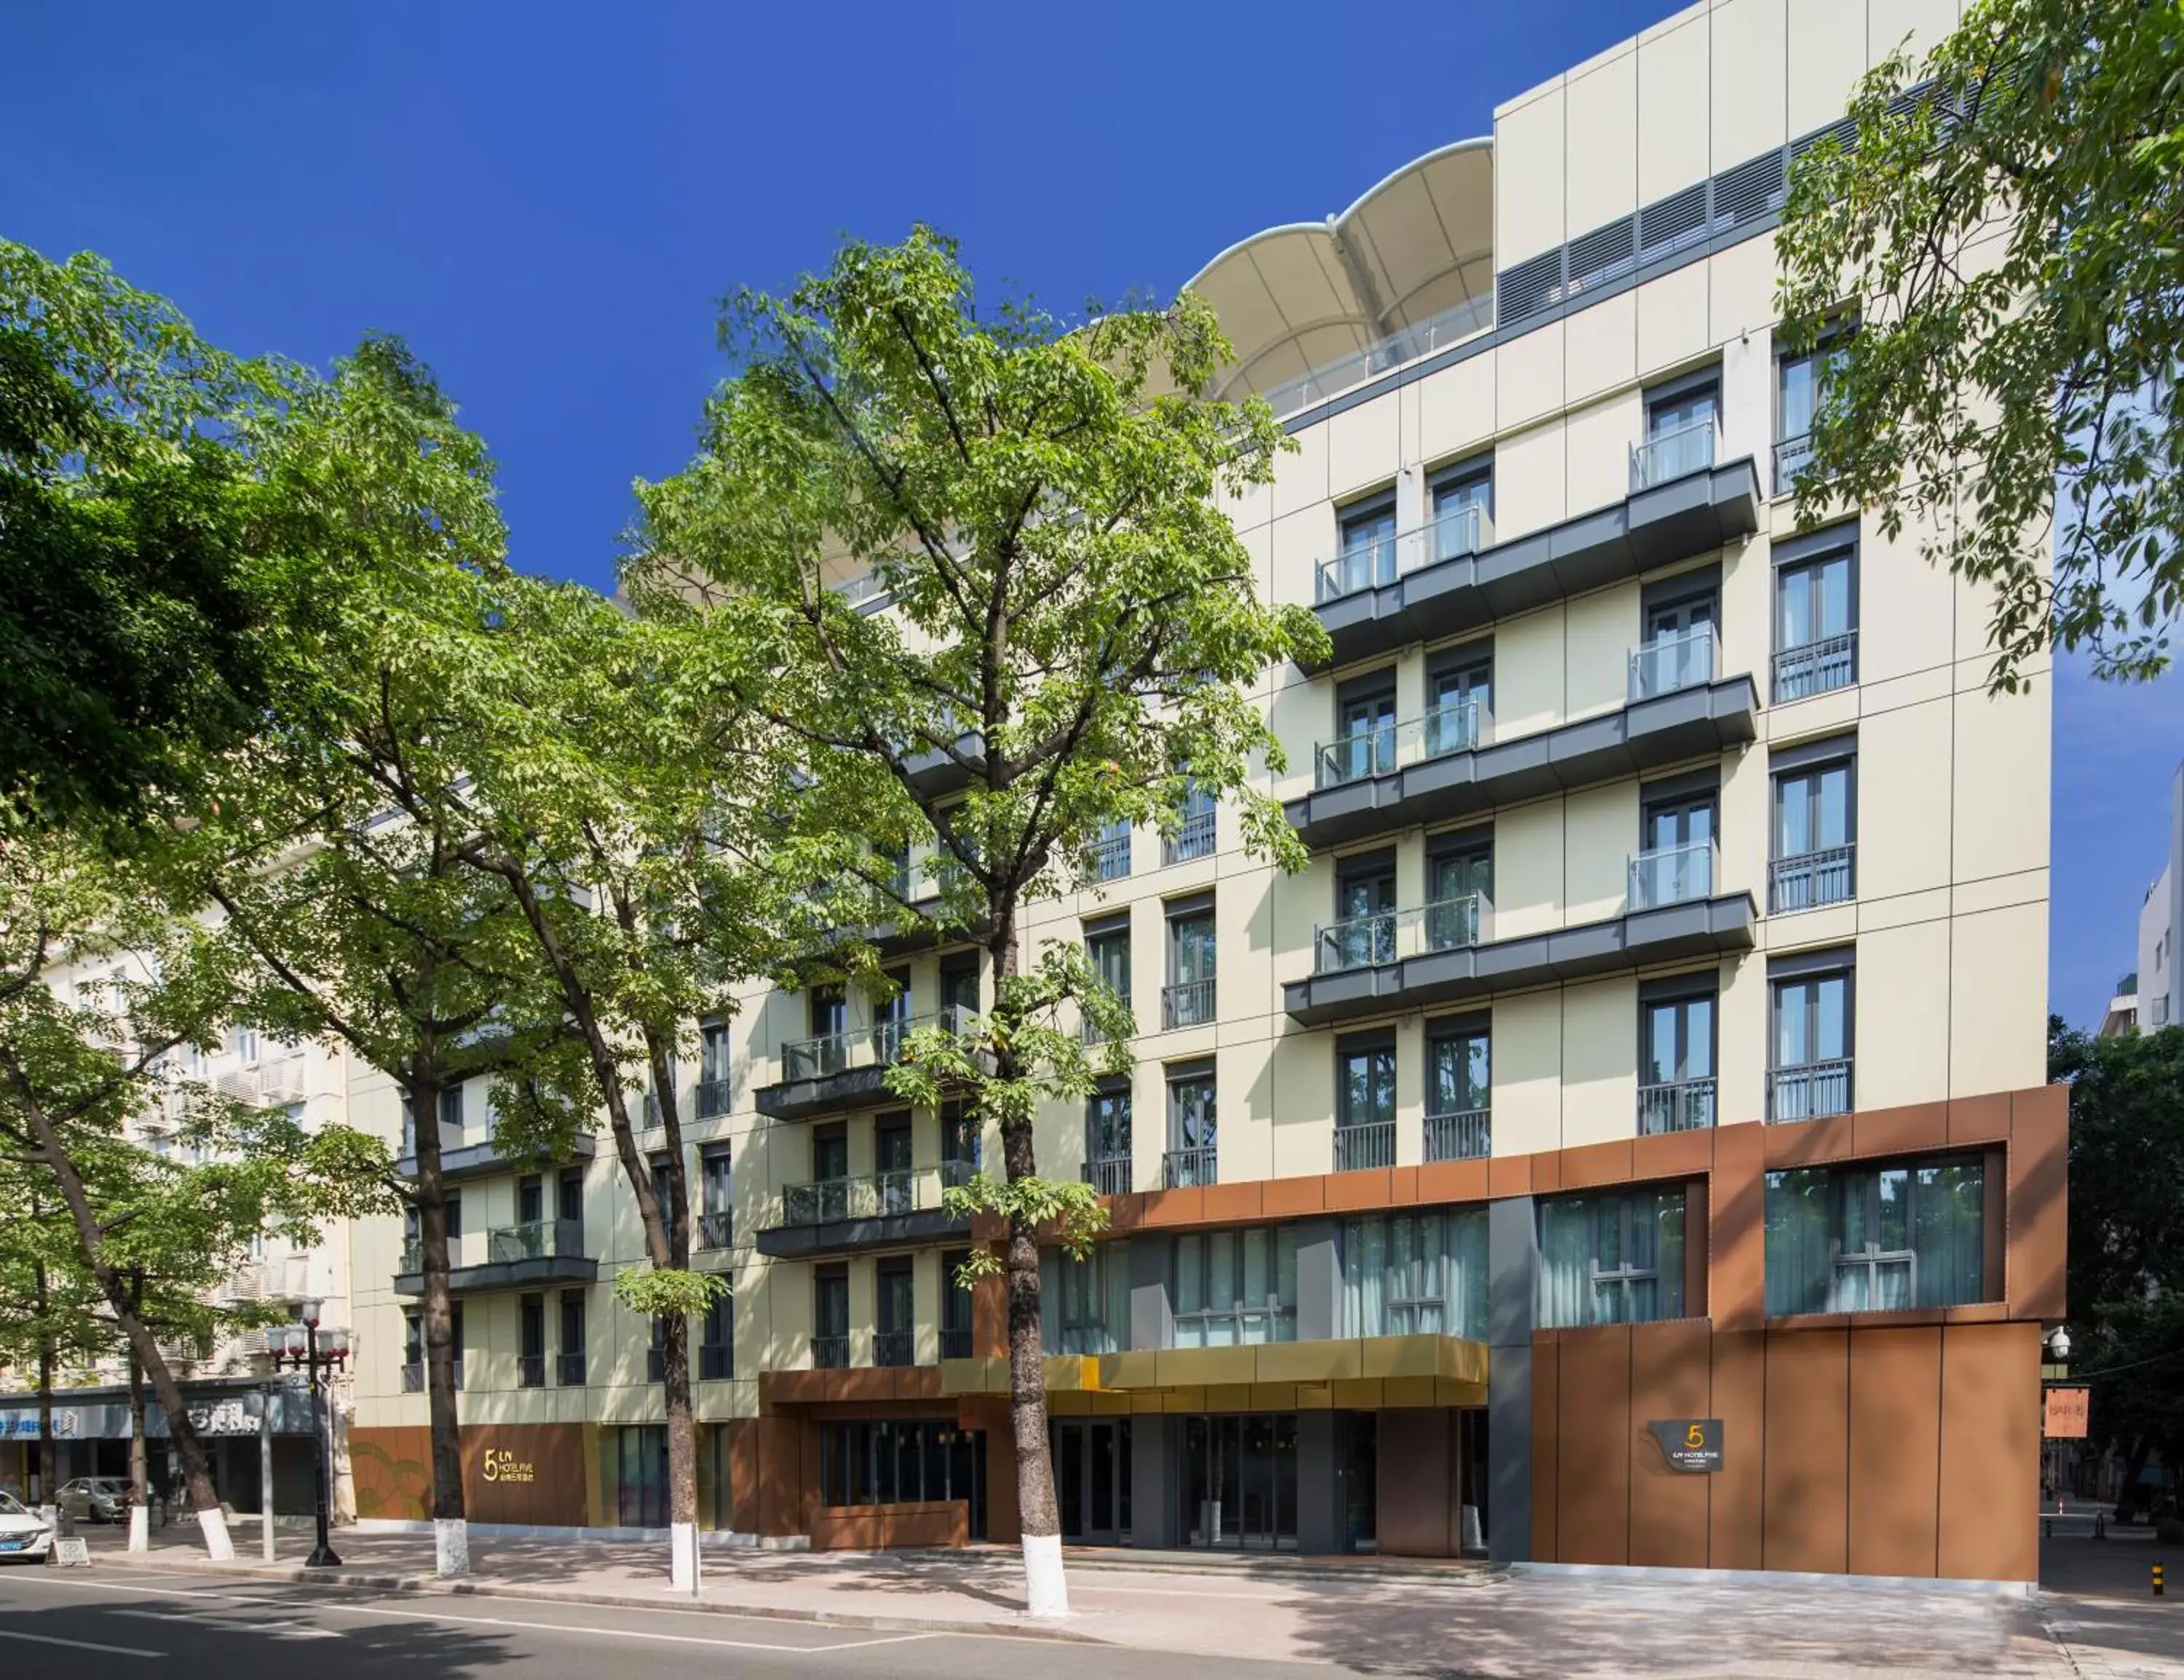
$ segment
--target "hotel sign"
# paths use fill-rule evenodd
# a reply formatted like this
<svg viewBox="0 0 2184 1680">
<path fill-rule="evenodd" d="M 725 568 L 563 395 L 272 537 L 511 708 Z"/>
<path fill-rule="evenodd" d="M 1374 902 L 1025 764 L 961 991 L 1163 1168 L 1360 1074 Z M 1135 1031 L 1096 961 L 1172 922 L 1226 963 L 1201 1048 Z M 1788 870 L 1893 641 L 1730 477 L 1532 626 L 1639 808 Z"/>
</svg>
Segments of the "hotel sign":
<svg viewBox="0 0 2184 1680">
<path fill-rule="evenodd" d="M 2089 1390 L 2082 1387 L 2072 1388 L 2048 1388 L 2045 1392 L 2043 1435 L 2048 1439 L 2083 1439 L 2088 1432 Z"/>
<path fill-rule="evenodd" d="M 1679 1472 L 1697 1474 L 1719 1472 L 1723 1467 L 1723 1426 L 1720 1419 L 1674 1419 L 1648 1421 L 1647 1427 L 1655 1438 L 1670 1469 Z"/>
<path fill-rule="evenodd" d="M 483 1452 L 482 1477 L 485 1482 L 494 1483 L 529 1483 L 535 1480 L 535 1466 L 531 1461 L 517 1460 L 512 1449 L 488 1448 Z"/>
</svg>

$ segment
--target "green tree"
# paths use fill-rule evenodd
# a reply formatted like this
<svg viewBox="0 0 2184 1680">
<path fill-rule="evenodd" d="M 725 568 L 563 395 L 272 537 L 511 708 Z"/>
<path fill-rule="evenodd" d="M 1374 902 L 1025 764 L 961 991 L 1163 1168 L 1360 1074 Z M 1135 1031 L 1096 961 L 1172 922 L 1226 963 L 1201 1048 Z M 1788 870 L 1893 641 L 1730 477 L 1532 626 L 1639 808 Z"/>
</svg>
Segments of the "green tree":
<svg viewBox="0 0 2184 1680">
<path fill-rule="evenodd" d="M 1224 406 L 1200 397 L 1227 352 L 1210 309 L 1188 296 L 1170 309 L 1112 313 L 1073 331 L 1021 302 L 980 311 L 951 243 L 922 229 L 894 248 L 853 243 L 785 299 L 743 292 L 728 305 L 722 331 L 741 370 L 710 402 L 701 453 L 677 478 L 640 488 L 644 524 L 625 578 L 643 608 L 730 642 L 742 666 L 768 674 L 746 697 L 795 755 L 805 792 L 783 807 L 791 832 L 858 835 L 872 849 L 861 872 L 833 883 L 832 903 L 860 891 L 900 926 L 971 931 L 986 955 L 991 1002 L 981 1018 L 916 1032 L 889 1078 L 898 1096 L 924 1104 L 956 1090 L 1000 1137 L 1003 1175 L 980 1174 L 950 1199 L 1003 1226 L 1013 1434 L 1029 1602 L 1035 1614 L 1067 1609 L 1045 1407 L 1038 1243 L 1049 1221 L 1081 1246 L 1101 1217 L 1089 1185 L 1039 1175 L 1032 1121 L 1041 1103 L 1089 1095 L 1097 1065 L 1123 1065 L 1128 1012 L 1094 982 L 1080 949 L 1059 941 L 1026 951 L 1027 904 L 1094 880 L 1092 850 L 1110 824 L 1150 823 L 1175 835 L 1192 798 L 1225 802 L 1252 851 L 1295 867 L 1304 855 L 1278 804 L 1251 779 L 1255 754 L 1279 769 L 1280 752 L 1251 691 L 1270 665 L 1322 653 L 1325 640 L 1309 612 L 1257 601 L 1251 559 L 1215 497 L 1268 479 L 1284 436 L 1262 401 Z M 937 904 L 901 876 L 911 847 L 933 850 Z M 864 570 L 889 609 L 873 612 L 828 584 Z M 1064 1022 L 1070 1005 L 1087 1010 L 1108 1041 L 1092 1053 Z M 869 969 L 869 949 L 834 953 L 853 971 Z"/>
<path fill-rule="evenodd" d="M 230 747 L 249 732 L 285 668 L 291 627 L 307 623 L 320 580 L 267 534 L 268 496 L 252 442 L 286 407 L 298 375 L 281 364 L 236 360 L 203 343 L 170 303 L 134 290 L 89 254 L 58 264 L 0 239 L 0 819 L 53 822 L 137 814 L 148 793 L 181 788 L 205 752 Z"/>
<path fill-rule="evenodd" d="M 2176 0 L 1975 0 L 1956 31 L 1918 62 L 1899 52 L 1866 76 L 1850 108 L 1851 138 L 1822 144 L 1794 167 L 1778 248 L 1784 332 L 1791 344 L 1815 345 L 1854 314 L 1855 329 L 1839 333 L 1796 497 L 1801 521 L 1845 503 L 1874 509 L 1889 535 L 1915 526 L 1927 559 L 1996 591 L 1989 637 L 1996 687 L 2015 688 L 2025 661 L 2048 646 L 2088 649 L 2101 676 L 2142 679 L 2166 667 L 2169 635 L 2184 604 L 2184 407 L 2176 375 L 2184 352 L 2184 8 Z"/>
<path fill-rule="evenodd" d="M 52 1405 L 55 1382 L 63 1371 L 79 1367 L 113 1348 L 112 1327 L 98 1316 L 102 1300 L 95 1281 L 78 1261 L 75 1232 L 42 1173 L 13 1163 L 0 1164 L 0 1367 L 33 1371 L 40 1410 L 36 1474 L 39 1499 L 49 1499 L 56 1485 Z"/>
</svg>

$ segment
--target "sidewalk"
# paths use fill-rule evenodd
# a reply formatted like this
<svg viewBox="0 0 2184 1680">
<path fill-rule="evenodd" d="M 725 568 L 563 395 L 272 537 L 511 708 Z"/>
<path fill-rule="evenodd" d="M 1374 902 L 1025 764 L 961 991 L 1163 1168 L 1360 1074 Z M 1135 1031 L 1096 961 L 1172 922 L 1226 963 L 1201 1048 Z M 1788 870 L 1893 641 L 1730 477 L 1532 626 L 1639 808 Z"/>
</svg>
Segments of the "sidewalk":
<svg viewBox="0 0 2184 1680">
<path fill-rule="evenodd" d="M 1009 1548 L 978 1548 L 960 1552 L 876 1554 L 707 1551 L 703 1609 L 885 1629 L 1056 1638 L 1132 1648 L 1500 1680 L 1575 1676 L 1887 1677 L 2041 1676 L 2135 1672 L 2072 1666 L 2030 1602 L 1971 1593 L 1794 1580 L 1693 1582 L 1626 1577 L 1513 1576 L 1476 1566 L 1349 1560 L 1075 1553 L 1070 1558 L 1074 1617 L 1056 1627 L 1023 1617 L 1017 1555 Z M 337 1575 L 305 1574 L 309 1536 L 281 1531 L 275 1578 L 340 1579 L 382 1590 L 451 1591 L 655 1609 L 693 1607 L 667 1590 L 664 1546 L 475 1538 L 472 1576 L 456 1587 L 433 1581 L 429 1536 L 336 1533 L 345 1566 Z M 148 1557 L 128 1559 L 118 1531 L 88 1530 L 97 1566 L 209 1571 L 192 1530 L 162 1530 Z M 253 1523 L 237 1526 L 237 1561 L 215 1572 L 267 1579 Z"/>
</svg>

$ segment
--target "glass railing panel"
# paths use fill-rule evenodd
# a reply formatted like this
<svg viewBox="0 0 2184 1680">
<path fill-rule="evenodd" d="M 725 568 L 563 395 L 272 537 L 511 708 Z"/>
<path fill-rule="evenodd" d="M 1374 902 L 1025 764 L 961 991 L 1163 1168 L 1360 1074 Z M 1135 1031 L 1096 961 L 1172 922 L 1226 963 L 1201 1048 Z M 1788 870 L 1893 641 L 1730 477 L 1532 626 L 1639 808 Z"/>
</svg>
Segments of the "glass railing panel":
<svg viewBox="0 0 2184 1680">
<path fill-rule="evenodd" d="M 1635 854 L 1629 864 L 1628 907 L 1633 913 L 1706 898 L 1713 894 L 1719 872 L 1717 850 L 1711 840 Z"/>
<path fill-rule="evenodd" d="M 1718 452 L 1719 430 L 1716 420 L 1709 417 L 1652 435 L 1643 442 L 1632 444 L 1630 462 L 1630 488 L 1633 494 L 1678 479 L 1714 465 Z"/>
<path fill-rule="evenodd" d="M 1634 650 L 1630 657 L 1629 697 L 1633 703 L 1714 681 L 1720 665 L 1719 638 L 1715 626 L 1706 624 L 1674 634 L 1658 637 Z"/>
<path fill-rule="evenodd" d="M 1485 895 L 1474 893 L 1408 910 L 1376 912 L 1315 928 L 1315 973 L 1323 975 L 1383 965 L 1429 953 L 1466 948 L 1485 943 L 1490 936 L 1490 904 Z"/>
</svg>

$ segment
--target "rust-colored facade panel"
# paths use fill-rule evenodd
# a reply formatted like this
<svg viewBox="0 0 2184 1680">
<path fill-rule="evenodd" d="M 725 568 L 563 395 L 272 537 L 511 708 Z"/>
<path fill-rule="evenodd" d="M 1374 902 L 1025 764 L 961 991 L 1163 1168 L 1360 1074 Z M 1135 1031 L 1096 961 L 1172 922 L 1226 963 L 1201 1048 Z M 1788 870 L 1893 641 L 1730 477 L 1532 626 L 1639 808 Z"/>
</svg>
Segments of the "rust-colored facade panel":
<svg viewBox="0 0 2184 1680">
<path fill-rule="evenodd" d="M 2067 1110 L 2049 1103 L 2028 1102 L 2025 1113 L 2014 1123 L 2008 1149 L 2008 1217 L 2006 1260 L 2007 1297 L 2014 1316 L 2027 1319 L 2059 1320 L 2066 1313 L 2067 1162 Z"/>
<path fill-rule="evenodd" d="M 1765 1437 L 1765 1336 L 1762 1332 L 1715 1332 L 1711 1338 L 1711 1414 L 1722 1421 L 1724 1446 L 1723 1470 L 1707 1477 L 1709 1504 L 1708 1566 L 1715 1568 L 1755 1569 L 1761 1567 Z"/>
<path fill-rule="evenodd" d="M 1148 1197 L 1143 1223 L 1148 1227 L 1186 1227 L 1206 1223 L 1204 1193 L 1196 1187 L 1156 1192 Z"/>
<path fill-rule="evenodd" d="M 1202 1216 L 1208 1221 L 1223 1224 L 1254 1224 L 1262 1217 L 1262 1181 L 1249 1180 L 1238 1182 L 1226 1182 L 1202 1187 Z"/>
<path fill-rule="evenodd" d="M 1564 1331 L 1561 1338 L 1557 1405 L 1557 1555 L 1566 1563 L 1626 1564 L 1630 1528 L 1631 1332 L 1629 1326 L 1614 1325 Z"/>
<path fill-rule="evenodd" d="M 1707 1177 L 1689 1181 L 1685 1185 L 1685 1315 L 1690 1318 L 1708 1318 L 1710 1298 L 1708 1286 L 1711 1249 L 1711 1184 Z"/>
<path fill-rule="evenodd" d="M 1418 1201 L 1427 1204 L 1485 1200 L 1489 1197 L 1490 1163 L 1486 1159 L 1469 1159 L 1426 1164 L 1418 1169 Z"/>
<path fill-rule="evenodd" d="M 1540 1151 L 1531 1158 L 1531 1194 L 1543 1195 L 1558 1193 L 1563 1188 L 1561 1174 L 1563 1150 Z"/>
<path fill-rule="evenodd" d="M 1850 1336 L 1849 1566 L 1854 1574 L 1925 1577 L 1936 1572 L 1942 1330 L 1938 1327 L 1862 1328 Z"/>
<path fill-rule="evenodd" d="M 465 1425 L 460 1430 L 465 1515 L 475 1522 L 517 1526 L 582 1527 L 588 1521 L 582 1425 L 574 1423 Z"/>
<path fill-rule="evenodd" d="M 1391 1205 L 1401 1206 L 1412 1205 L 1419 1201 L 1419 1169 L 1414 1166 L 1397 1166 L 1391 1171 L 1390 1177 L 1390 1199 Z"/>
<path fill-rule="evenodd" d="M 1325 1208 L 1323 1176 L 1317 1175 L 1296 1177 L 1279 1178 L 1265 1181 L 1262 1190 L 1263 1216 L 1269 1219 L 1308 1216 L 1323 1212 Z"/>
<path fill-rule="evenodd" d="M 1769 1169 L 1810 1165 L 1847 1159 L 1853 1154 L 1855 1143 L 1853 1115 L 1843 1114 L 1818 1120 L 1763 1126 L 1765 1165 Z"/>
<path fill-rule="evenodd" d="M 1633 1177 L 1633 1140 L 1619 1139 L 1564 1149 L 1560 1155 L 1559 1188 L 1568 1191 L 1626 1182 Z"/>
<path fill-rule="evenodd" d="M 1943 1101 L 1885 1110 L 1858 1112 L 1853 1117 L 1853 1146 L 1860 1157 L 1920 1153 L 1944 1148 L 1948 1141 L 1947 1104 Z"/>
<path fill-rule="evenodd" d="M 1841 1573 L 1847 1564 L 1848 1331 L 1801 1330 L 1769 1332 L 1766 1340 L 1763 1565 L 1765 1569 Z"/>
<path fill-rule="evenodd" d="M 1764 1127 L 1752 1124 L 1722 1129 L 1716 1136 L 1708 1206 L 1708 1301 L 1711 1317 L 1717 1329 L 1757 1329 L 1763 1321 L 1764 1307 Z"/>
<path fill-rule="evenodd" d="M 760 1533 L 759 1466 L 760 1421 L 754 1418 L 732 1419 L 718 1426 L 726 1432 L 729 1483 L 722 1514 L 725 1516 L 727 1527 L 745 1534 Z"/>
<path fill-rule="evenodd" d="M 424 1521 L 432 1516 L 432 1494 L 431 1433 L 426 1426 L 354 1427 L 349 1432 L 348 1443 L 357 1515 L 362 1518 L 402 1521 Z"/>
<path fill-rule="evenodd" d="M 1014 1445 L 1007 1401 L 998 1399 L 988 1403 L 984 1414 L 985 1438 L 987 1445 L 985 1474 L 988 1510 L 988 1539 L 997 1544 L 1015 1544 L 1021 1540 L 1021 1525 Z"/>
<path fill-rule="evenodd" d="M 1450 1529 L 1451 1462 L 1448 1413 L 1438 1409 L 1395 1409 L 1381 1412 L 1378 1421 L 1376 1491 L 1378 1546 L 1393 1555 L 1449 1556 L 1456 1551 Z"/>
<path fill-rule="evenodd" d="M 803 1438 L 807 1427 L 800 1418 L 777 1416 L 760 1417 L 755 1452 L 759 1511 L 759 1533 L 769 1536 L 786 1536 L 803 1533 Z"/>
<path fill-rule="evenodd" d="M 1711 1327 L 1703 1321 L 1685 1320 L 1630 1327 L 1630 1416 L 1627 1436 L 1631 1455 L 1628 1561 L 1633 1566 L 1690 1568 L 1707 1566 L 1709 1521 L 1708 1476 L 1672 1470 L 1647 1426 L 1654 1420 L 1711 1417 Z"/>
<path fill-rule="evenodd" d="M 1713 1165 L 1716 1130 L 1704 1128 L 1641 1135 L 1631 1141 L 1632 1156 L 1631 1177 L 1641 1182 L 1697 1177 L 1708 1172 Z"/>
<path fill-rule="evenodd" d="M 2007 1093 L 1953 1099 L 1948 1103 L 1948 1140 L 1952 1145 L 1998 1141 L 2010 1136 L 2013 1118 L 2013 1096 Z"/>
<path fill-rule="evenodd" d="M 1536 1157 L 1531 1155 L 1490 1156 L 1486 1163 L 1488 1172 L 1488 1195 L 1495 1199 L 1529 1195 L 1534 1193 L 1533 1168 Z"/>
<path fill-rule="evenodd" d="M 1559 1468 L 1558 1416 L 1560 1332 L 1548 1332 L 1535 1335 L 1531 1345 L 1530 1558 L 1542 1561 L 1563 1561 L 1557 1518 Z"/>
<path fill-rule="evenodd" d="M 2025 1581 L 2037 1578 L 2038 1476 L 2042 1402 L 2039 1377 L 2042 1332 L 2038 1323 L 2020 1321 L 1992 1325 L 1952 1325 L 1942 1331 L 1941 1367 L 1941 1425 L 1938 1557 L 1940 1574 L 1958 1578 Z"/>
<path fill-rule="evenodd" d="M 1390 1173 L 1386 1168 L 1329 1174 L 1325 1181 L 1325 1206 L 1329 1212 L 1369 1210 L 1390 1205 Z"/>
<path fill-rule="evenodd" d="M 963 1546 L 968 1543 L 968 1506 L 965 1501 L 933 1501 L 866 1507 L 822 1508 L 815 1513 L 811 1537 L 812 1551 L 861 1550 L 900 1548 Z"/>
<path fill-rule="evenodd" d="M 1007 1349 L 1006 1277 L 996 1271 L 978 1278 L 972 1292 L 972 1351 L 976 1356 L 989 1357 L 1006 1354 Z"/>
</svg>

